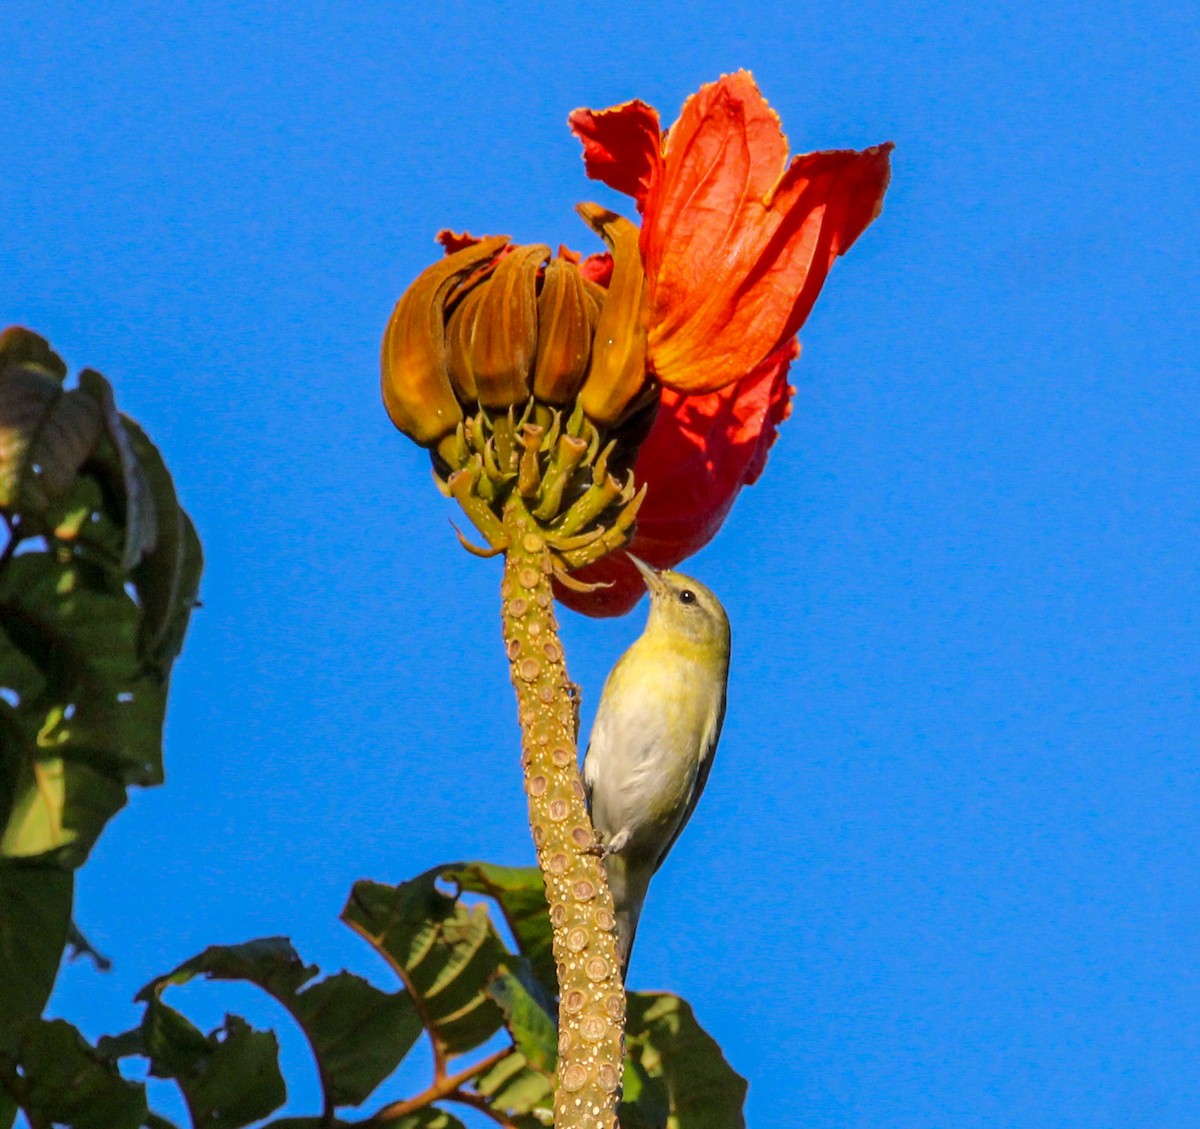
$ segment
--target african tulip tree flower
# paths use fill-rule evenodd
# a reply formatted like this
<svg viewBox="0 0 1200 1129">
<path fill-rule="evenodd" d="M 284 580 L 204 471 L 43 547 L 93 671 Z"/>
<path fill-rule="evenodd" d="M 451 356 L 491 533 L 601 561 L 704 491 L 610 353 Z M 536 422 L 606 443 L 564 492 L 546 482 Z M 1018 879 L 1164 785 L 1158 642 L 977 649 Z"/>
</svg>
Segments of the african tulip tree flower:
<svg viewBox="0 0 1200 1129">
<path fill-rule="evenodd" d="M 638 485 L 647 489 L 629 551 L 659 568 L 673 567 L 712 539 L 742 486 L 753 483 L 761 473 L 777 427 L 791 410 L 787 369 L 799 351 L 794 337 L 813 307 L 833 260 L 847 250 L 880 211 L 889 176 L 890 143 L 860 151 L 844 150 L 812 153 L 791 158 L 777 118 L 745 71 L 706 86 L 686 102 L 678 121 L 663 135 L 656 110 L 637 100 L 604 111 L 576 110 L 568 120 L 583 144 L 587 174 L 633 197 L 643 217 L 639 243 L 647 281 L 648 319 L 647 367 L 664 388 L 654 427 L 640 449 L 635 469 Z M 634 566 L 616 554 L 580 571 L 577 579 L 608 586 L 589 593 L 559 590 L 559 597 L 572 608 L 593 615 L 620 615 L 632 608 L 645 588 Z"/>
<path fill-rule="evenodd" d="M 588 175 L 632 196 L 643 216 L 640 243 L 649 296 L 648 364 L 653 375 L 666 387 L 689 392 L 713 392 L 741 379 L 798 331 L 810 312 L 834 258 L 846 251 L 879 213 L 889 177 L 890 143 L 862 151 L 838 150 L 805 154 L 788 160 L 788 147 L 777 116 L 744 70 L 706 86 L 686 101 L 678 121 L 663 135 L 656 111 L 638 100 L 602 111 L 576 110 L 568 122 L 582 143 Z"/>
<path fill-rule="evenodd" d="M 431 453 L 437 485 L 457 501 L 487 545 L 462 544 L 482 556 L 503 555 L 502 625 L 522 730 L 522 761 L 531 827 L 549 903 L 559 992 L 559 1038 L 554 1123 L 560 1129 L 616 1129 L 621 1084 L 625 999 L 615 933 L 616 916 L 577 769 L 579 704 L 558 636 L 553 595 L 594 616 L 629 609 L 644 589 L 617 550 L 630 542 L 641 557 L 660 567 L 677 563 L 712 539 L 742 486 L 756 481 L 791 398 L 786 372 L 800 350 L 796 338 L 831 265 L 877 215 L 887 183 L 890 146 L 789 157 L 779 122 L 745 72 L 701 88 L 665 135 L 653 110 L 641 102 L 571 115 L 571 125 L 584 143 L 588 173 L 633 196 L 643 218 L 640 226 L 595 204 L 580 204 L 580 215 L 608 247 L 607 255 L 581 256 L 545 244 L 442 234 L 446 257 L 421 273 L 397 303 L 385 332 L 381 361 L 384 403 L 395 425 Z"/>
<path fill-rule="evenodd" d="M 792 156 L 778 119 L 745 71 L 707 85 L 686 101 L 678 121 L 663 132 L 656 111 L 638 100 L 602 111 L 576 110 L 568 121 L 582 142 L 587 173 L 632 196 L 643 218 L 640 228 L 594 204 L 579 205 L 580 215 L 608 244 L 609 254 L 584 259 L 564 249 L 552 257 L 547 244 L 513 245 L 505 237 L 443 237 L 448 257 L 424 272 L 399 301 L 384 338 L 384 400 L 395 425 L 432 450 L 441 488 L 459 501 L 492 550 L 503 551 L 502 511 L 516 493 L 544 529 L 560 598 L 589 615 L 618 614 L 634 604 L 642 586 L 632 565 L 605 557 L 633 537 L 632 550 L 658 567 L 673 566 L 712 539 L 741 487 L 758 478 L 778 425 L 789 411 L 788 367 L 799 351 L 795 336 L 811 310 L 834 259 L 847 250 L 879 212 L 889 176 L 890 145 Z"/>
<path fill-rule="evenodd" d="M 664 388 L 654 426 L 640 448 L 635 468 L 636 480 L 648 486 L 628 551 L 657 568 L 671 568 L 706 545 L 720 528 L 742 486 L 753 484 L 762 472 L 779 424 L 790 414 L 792 389 L 787 382 L 787 370 L 799 349 L 794 339 L 740 381 L 714 393 L 687 395 Z M 576 572 L 576 579 L 599 587 L 587 592 L 558 588 L 558 599 L 574 610 L 593 616 L 619 616 L 631 610 L 645 592 L 645 583 L 627 555 L 615 552 Z"/>
</svg>

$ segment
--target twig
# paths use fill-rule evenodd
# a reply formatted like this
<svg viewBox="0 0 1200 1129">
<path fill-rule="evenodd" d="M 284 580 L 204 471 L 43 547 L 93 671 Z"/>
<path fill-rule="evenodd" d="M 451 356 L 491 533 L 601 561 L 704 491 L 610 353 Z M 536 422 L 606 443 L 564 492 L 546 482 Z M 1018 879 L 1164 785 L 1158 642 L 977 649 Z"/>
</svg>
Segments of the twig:
<svg viewBox="0 0 1200 1129">
<path fill-rule="evenodd" d="M 454 1098 L 458 1100 L 462 1086 L 512 1053 L 512 1047 L 504 1047 L 477 1063 L 453 1075 L 442 1074 L 423 1092 L 411 1098 L 392 1103 L 380 1109 L 364 1124 L 368 1126 L 388 1124 L 436 1101 Z"/>
</svg>

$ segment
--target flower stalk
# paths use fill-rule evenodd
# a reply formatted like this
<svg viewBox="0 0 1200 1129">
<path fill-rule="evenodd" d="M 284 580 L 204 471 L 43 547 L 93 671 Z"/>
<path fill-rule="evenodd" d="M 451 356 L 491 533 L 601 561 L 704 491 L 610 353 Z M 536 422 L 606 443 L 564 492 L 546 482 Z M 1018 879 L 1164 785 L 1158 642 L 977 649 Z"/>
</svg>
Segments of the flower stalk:
<svg viewBox="0 0 1200 1129">
<path fill-rule="evenodd" d="M 577 767 L 578 695 L 568 675 L 555 617 L 551 579 L 556 566 L 541 528 L 518 493 L 509 499 L 502 521 L 507 544 L 501 593 L 503 632 L 522 733 L 522 760 L 532 833 L 546 887 L 559 985 L 559 1052 L 554 1124 L 558 1129 L 615 1128 L 622 1070 L 625 998 L 616 943 L 613 906 Z"/>
<path fill-rule="evenodd" d="M 741 488 L 759 477 L 777 427 L 789 410 L 788 367 L 798 354 L 796 337 L 832 264 L 878 215 L 888 180 L 890 145 L 791 156 L 778 119 L 745 71 L 702 87 L 668 131 L 642 101 L 570 115 L 590 175 L 635 198 L 640 226 L 594 203 L 577 211 L 609 250 L 587 258 L 544 244 L 516 245 L 504 236 L 438 235 L 448 255 L 421 273 L 401 298 L 387 326 L 382 351 L 383 399 L 394 425 L 431 453 L 437 486 L 456 500 L 486 545 L 462 545 L 479 556 L 505 555 L 502 627 L 518 703 L 530 820 L 550 906 L 560 993 L 560 1050 L 555 1125 L 615 1127 L 620 1092 L 625 999 L 615 940 L 613 907 L 577 768 L 578 700 L 566 670 L 553 607 L 554 597 L 592 616 L 629 611 L 644 589 L 634 565 L 611 554 L 626 545 L 654 566 L 674 566 L 713 537 Z"/>
</svg>

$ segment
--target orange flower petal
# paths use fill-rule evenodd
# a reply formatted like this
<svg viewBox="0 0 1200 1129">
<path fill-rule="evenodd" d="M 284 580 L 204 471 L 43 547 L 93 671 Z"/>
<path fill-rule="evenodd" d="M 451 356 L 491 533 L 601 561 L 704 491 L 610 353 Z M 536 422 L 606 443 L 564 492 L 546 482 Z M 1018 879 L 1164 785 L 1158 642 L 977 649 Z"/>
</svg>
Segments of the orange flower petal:
<svg viewBox="0 0 1200 1129">
<path fill-rule="evenodd" d="M 745 71 L 706 86 L 689 100 L 666 138 L 663 171 L 647 198 L 641 245 L 650 282 L 650 366 L 664 386 L 707 393 L 738 379 L 799 329 L 811 310 L 833 260 L 845 251 L 878 213 L 888 180 L 890 144 L 859 152 L 847 150 L 807 154 L 788 161 L 788 147 L 777 118 Z"/>
<path fill-rule="evenodd" d="M 798 346 L 791 340 L 754 371 L 735 384 L 713 393 L 691 396 L 665 390 L 653 428 L 639 452 L 635 472 L 638 483 L 649 485 L 629 550 L 657 568 L 673 567 L 708 543 L 718 531 L 742 487 L 754 483 L 761 474 L 778 427 L 790 412 L 791 387 L 787 383 L 788 366 L 798 353 Z M 610 583 L 610 587 L 582 594 L 558 586 L 556 594 L 563 604 L 590 616 L 613 616 L 628 613 L 646 589 L 640 575 L 621 551 L 573 574 L 582 581 Z"/>
<path fill-rule="evenodd" d="M 583 145 L 587 175 L 633 197 L 641 210 L 649 187 L 661 165 L 660 123 L 657 111 L 639 100 L 635 100 L 601 111 L 578 109 L 569 114 L 568 125 Z"/>
<path fill-rule="evenodd" d="M 845 252 L 880 210 L 890 173 L 891 143 L 861 151 L 826 151 L 790 158 L 778 118 L 744 70 L 707 85 L 686 101 L 679 119 L 663 138 L 655 111 L 639 101 L 601 111 L 576 110 L 569 119 L 583 146 L 587 174 L 633 196 L 644 214 L 641 243 L 650 297 L 649 360 L 651 371 L 665 385 L 682 391 L 711 392 L 741 378 L 798 331 L 810 312 L 834 258 Z"/>
</svg>

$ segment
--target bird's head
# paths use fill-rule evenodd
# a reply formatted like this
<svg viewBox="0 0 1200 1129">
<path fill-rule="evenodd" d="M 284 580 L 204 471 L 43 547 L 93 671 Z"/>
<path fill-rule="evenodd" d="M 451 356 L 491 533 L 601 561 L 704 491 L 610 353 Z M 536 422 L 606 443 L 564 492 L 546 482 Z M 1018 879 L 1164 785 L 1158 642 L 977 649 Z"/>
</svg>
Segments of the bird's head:
<svg viewBox="0 0 1200 1129">
<path fill-rule="evenodd" d="M 627 554 L 644 578 L 652 603 L 645 633 L 660 635 L 701 648 L 716 655 L 728 656 L 730 647 L 730 625 L 726 612 L 715 594 L 706 586 L 687 576 L 671 570 L 656 570 L 633 555 Z"/>
</svg>

